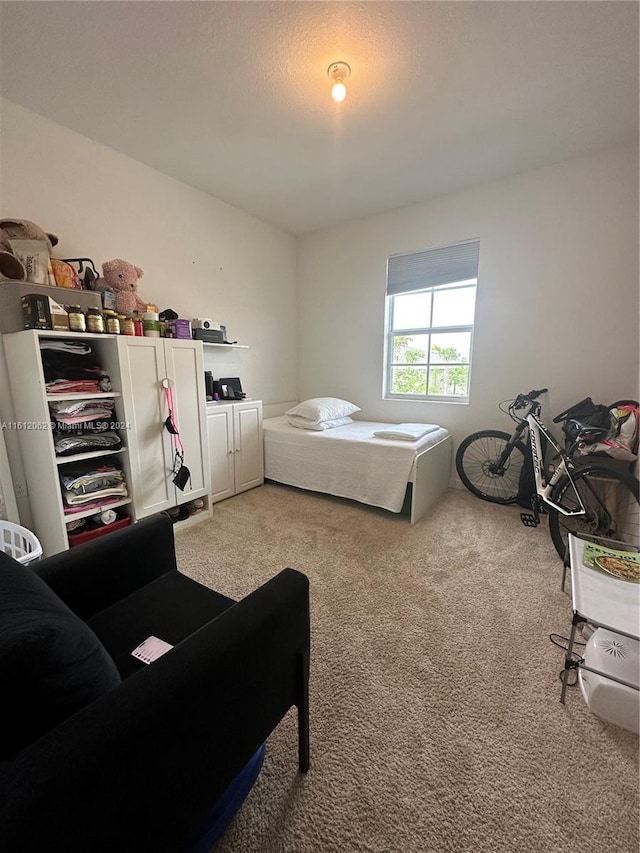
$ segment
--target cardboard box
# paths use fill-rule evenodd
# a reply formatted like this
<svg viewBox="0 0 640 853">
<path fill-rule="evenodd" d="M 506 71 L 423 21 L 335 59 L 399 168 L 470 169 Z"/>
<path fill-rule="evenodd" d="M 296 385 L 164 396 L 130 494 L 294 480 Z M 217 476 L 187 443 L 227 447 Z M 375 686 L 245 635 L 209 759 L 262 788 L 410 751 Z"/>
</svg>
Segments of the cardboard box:
<svg viewBox="0 0 640 853">
<path fill-rule="evenodd" d="M 67 313 L 63 306 L 59 305 L 55 300 L 50 297 L 48 298 L 51 320 L 51 328 L 55 331 L 69 331 L 69 318 Z"/>
<path fill-rule="evenodd" d="M 167 321 L 167 328 L 171 330 L 172 337 L 179 339 L 191 339 L 191 321 L 186 319 L 176 319 Z"/>
</svg>

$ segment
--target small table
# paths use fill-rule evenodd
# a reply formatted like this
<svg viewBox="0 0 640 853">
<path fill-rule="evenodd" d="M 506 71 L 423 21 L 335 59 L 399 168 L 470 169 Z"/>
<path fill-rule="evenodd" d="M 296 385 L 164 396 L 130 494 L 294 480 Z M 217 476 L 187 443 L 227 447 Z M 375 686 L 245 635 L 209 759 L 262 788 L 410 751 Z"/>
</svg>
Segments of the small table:
<svg viewBox="0 0 640 853">
<path fill-rule="evenodd" d="M 640 584 L 622 580 L 583 565 L 584 540 L 569 534 L 569 551 L 572 587 L 572 604 L 573 610 L 572 627 L 562 675 L 561 701 L 564 705 L 570 670 L 580 668 L 612 680 L 632 689 L 639 690 L 637 685 L 596 669 L 587 666 L 583 660 L 573 660 L 573 648 L 578 625 L 586 622 L 597 627 L 604 628 L 622 636 L 638 641 L 640 637 Z M 630 546 L 625 546 L 629 550 L 636 550 Z"/>
</svg>

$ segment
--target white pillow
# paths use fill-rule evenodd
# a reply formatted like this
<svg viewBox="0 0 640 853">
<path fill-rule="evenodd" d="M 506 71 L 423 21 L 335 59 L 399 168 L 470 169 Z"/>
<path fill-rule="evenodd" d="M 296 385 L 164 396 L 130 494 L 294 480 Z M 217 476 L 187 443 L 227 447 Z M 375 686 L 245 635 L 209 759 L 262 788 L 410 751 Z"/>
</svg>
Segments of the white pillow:
<svg viewBox="0 0 640 853">
<path fill-rule="evenodd" d="M 345 400 L 331 397 L 320 397 L 306 400 L 286 412 L 287 416 L 298 416 L 306 419 L 314 423 L 318 423 L 348 416 L 361 410 L 359 407 Z"/>
<path fill-rule="evenodd" d="M 315 423 L 299 416 L 288 416 L 288 423 L 294 427 L 309 430 L 322 431 L 352 423 L 354 422 L 349 416 L 319 422 Z"/>
</svg>

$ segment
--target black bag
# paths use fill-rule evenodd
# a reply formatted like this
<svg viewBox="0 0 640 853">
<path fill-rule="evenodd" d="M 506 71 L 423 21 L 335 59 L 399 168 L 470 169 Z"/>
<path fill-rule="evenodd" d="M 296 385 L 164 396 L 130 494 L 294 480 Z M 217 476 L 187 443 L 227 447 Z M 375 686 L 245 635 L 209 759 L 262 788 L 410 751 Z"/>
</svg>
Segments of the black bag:
<svg viewBox="0 0 640 853">
<path fill-rule="evenodd" d="M 609 431 L 614 427 L 614 419 L 608 406 L 594 404 L 591 398 L 587 397 L 578 403 L 563 412 L 554 419 L 555 424 L 564 420 L 562 430 L 566 437 L 565 442 L 567 449 L 577 440 L 583 426 L 593 426 L 596 431 L 593 435 L 583 433 L 580 437 L 581 442 L 588 444 L 603 439 L 602 429 Z"/>
</svg>

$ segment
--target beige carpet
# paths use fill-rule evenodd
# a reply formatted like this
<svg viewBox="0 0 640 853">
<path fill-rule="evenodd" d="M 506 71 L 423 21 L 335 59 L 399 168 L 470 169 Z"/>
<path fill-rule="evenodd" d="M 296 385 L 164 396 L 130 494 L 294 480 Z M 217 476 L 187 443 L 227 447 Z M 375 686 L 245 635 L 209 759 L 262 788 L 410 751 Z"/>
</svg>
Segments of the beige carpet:
<svg viewBox="0 0 640 853">
<path fill-rule="evenodd" d="M 305 778 L 297 773 L 295 712 L 291 712 L 269 740 L 264 768 L 245 805 L 216 849 L 217 853 L 315 853 L 446 851 L 568 853 L 581 851 L 638 852 L 638 738 L 597 718 L 586 709 L 577 687 L 570 689 L 566 706 L 559 704 L 562 652 L 548 642 L 549 631 L 569 632 L 571 599 L 559 589 L 561 566 L 545 529 L 524 529 L 515 508 L 491 506 L 464 492 L 450 491 L 428 518 L 412 528 L 406 519 L 349 502 L 270 484 L 215 505 L 213 520 L 178 534 L 178 564 L 187 574 L 235 598 L 241 597 L 287 565 L 303 570 L 311 580 L 312 631 L 311 730 L 312 768 Z"/>
</svg>

